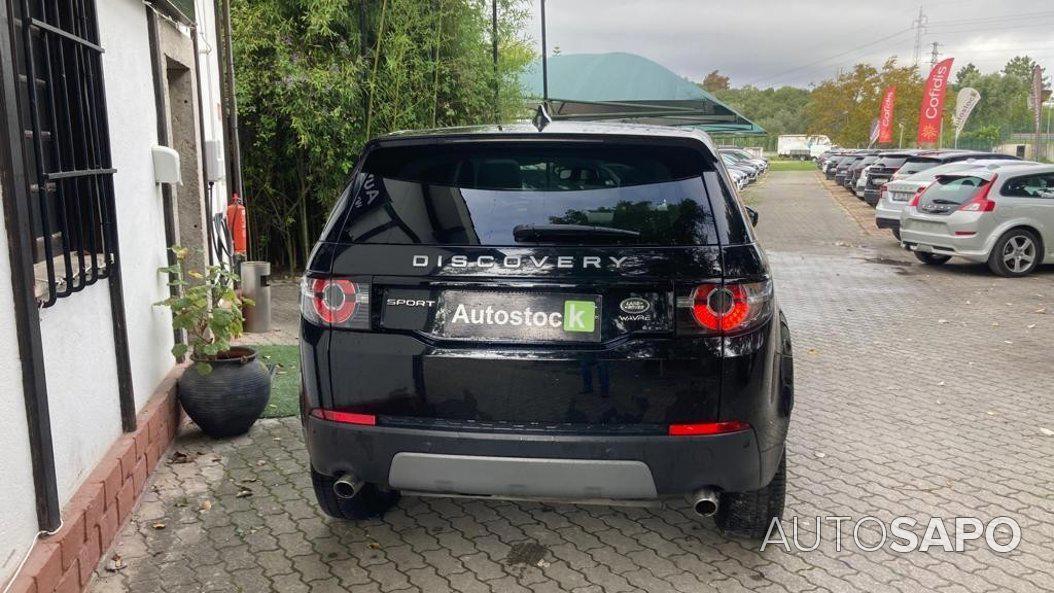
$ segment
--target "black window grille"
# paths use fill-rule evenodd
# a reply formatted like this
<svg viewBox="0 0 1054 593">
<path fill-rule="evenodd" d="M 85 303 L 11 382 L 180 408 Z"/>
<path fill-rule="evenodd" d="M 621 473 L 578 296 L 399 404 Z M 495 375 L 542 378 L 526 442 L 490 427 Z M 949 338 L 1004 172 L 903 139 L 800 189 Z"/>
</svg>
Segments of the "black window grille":
<svg viewBox="0 0 1054 593">
<path fill-rule="evenodd" d="M 24 127 L 26 174 L 33 230 L 36 241 L 34 252 L 37 299 L 43 308 L 110 275 L 117 261 L 113 176 L 106 113 L 98 27 L 94 0 L 13 0 L 16 31 L 21 34 L 21 43 L 15 43 L 20 86 L 20 117 Z"/>
</svg>

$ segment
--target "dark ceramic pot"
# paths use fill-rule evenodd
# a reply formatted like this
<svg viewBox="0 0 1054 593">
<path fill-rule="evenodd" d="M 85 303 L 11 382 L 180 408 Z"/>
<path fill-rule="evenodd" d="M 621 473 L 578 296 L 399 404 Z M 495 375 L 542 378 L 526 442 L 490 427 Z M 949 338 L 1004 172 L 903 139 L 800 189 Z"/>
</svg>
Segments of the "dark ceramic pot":
<svg viewBox="0 0 1054 593">
<path fill-rule="evenodd" d="M 193 365 L 183 373 L 178 383 L 178 392 L 180 403 L 191 419 L 208 435 L 215 438 L 236 436 L 246 433 L 264 410 L 269 400 L 271 383 L 269 370 L 257 359 L 256 351 L 243 347 L 236 347 L 223 354 L 219 359 L 208 361 L 212 368 L 212 373 L 202 374 Z"/>
</svg>

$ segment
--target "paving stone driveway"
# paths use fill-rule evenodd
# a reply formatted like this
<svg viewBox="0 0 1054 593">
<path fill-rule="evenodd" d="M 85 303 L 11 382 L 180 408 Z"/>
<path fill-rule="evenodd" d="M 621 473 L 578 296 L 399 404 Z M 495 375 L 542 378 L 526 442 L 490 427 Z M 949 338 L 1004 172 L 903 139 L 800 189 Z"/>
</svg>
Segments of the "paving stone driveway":
<svg viewBox="0 0 1054 593">
<path fill-rule="evenodd" d="M 852 542 L 852 521 L 842 525 L 842 549 L 836 549 L 834 523 L 824 522 L 819 548 L 807 553 L 723 538 L 709 521 L 697 521 L 682 503 L 658 509 L 570 506 L 406 497 L 384 520 L 350 524 L 323 518 L 314 503 L 297 420 L 261 421 L 248 436 L 224 442 L 209 441 L 189 427 L 176 444 L 179 455 L 160 465 L 142 503 L 115 548 L 126 568 L 113 573 L 100 566 L 92 591 L 494 591 L 855 591 L 1054 591 L 1054 438 L 1042 430 L 1054 430 L 1054 268 L 1020 281 L 994 278 L 981 266 L 954 263 L 941 268 L 924 268 L 869 223 L 867 207 L 808 172 L 774 173 L 748 192 L 761 214 L 759 233 L 769 253 L 781 303 L 792 326 L 797 364 L 797 400 L 789 442 L 789 480 L 785 527 L 799 517 L 802 545 L 815 541 L 815 516 L 879 517 L 911 516 L 923 524 L 931 517 L 975 516 L 985 521 L 1006 514 L 1021 524 L 1022 541 L 1014 552 L 999 555 L 969 541 L 963 554 L 938 549 L 901 555 L 890 551 L 862 552 Z M 860 537 L 872 543 L 881 536 L 874 524 L 864 522 Z"/>
</svg>

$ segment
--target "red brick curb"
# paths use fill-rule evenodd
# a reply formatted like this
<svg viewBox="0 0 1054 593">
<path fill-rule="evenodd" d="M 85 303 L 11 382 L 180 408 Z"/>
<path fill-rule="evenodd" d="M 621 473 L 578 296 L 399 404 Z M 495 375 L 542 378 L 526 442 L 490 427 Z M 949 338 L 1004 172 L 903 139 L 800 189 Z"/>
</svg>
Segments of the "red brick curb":
<svg viewBox="0 0 1054 593">
<path fill-rule="evenodd" d="M 147 479 L 176 436 L 183 415 L 177 400 L 176 384 L 185 367 L 177 366 L 165 378 L 137 416 L 136 432 L 124 434 L 109 450 L 63 509 L 63 526 L 56 534 L 41 538 L 35 545 L 17 579 L 12 583 L 9 593 L 70 593 L 85 590 L 100 559 L 108 552 L 120 529 L 128 519 Z"/>
</svg>

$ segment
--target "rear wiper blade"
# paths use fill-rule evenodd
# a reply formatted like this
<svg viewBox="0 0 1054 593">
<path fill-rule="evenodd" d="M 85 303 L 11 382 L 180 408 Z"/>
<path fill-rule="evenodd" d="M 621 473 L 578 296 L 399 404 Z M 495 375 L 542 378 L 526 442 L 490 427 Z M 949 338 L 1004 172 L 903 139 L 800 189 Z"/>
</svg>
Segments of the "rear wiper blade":
<svg viewBox="0 0 1054 593">
<path fill-rule="evenodd" d="M 585 238 L 617 240 L 639 238 L 640 232 L 609 227 L 571 224 L 522 224 L 513 228 L 513 237 L 518 242 L 529 242 L 571 240 L 576 240 Z"/>
</svg>

